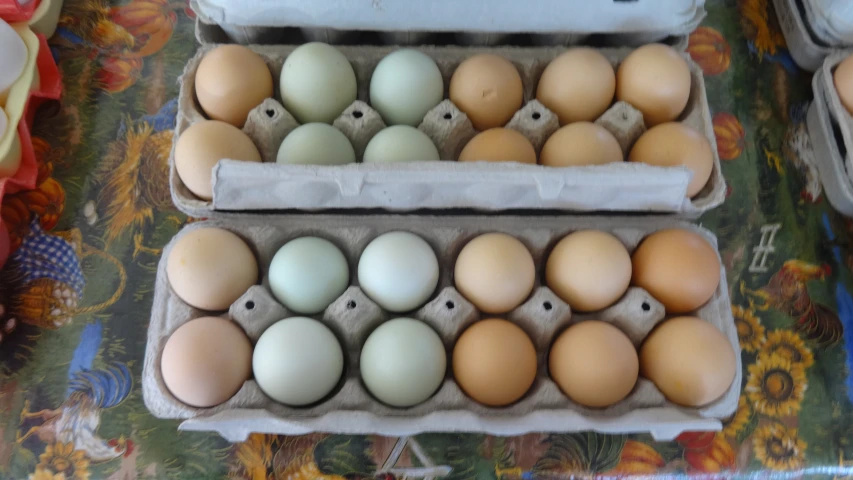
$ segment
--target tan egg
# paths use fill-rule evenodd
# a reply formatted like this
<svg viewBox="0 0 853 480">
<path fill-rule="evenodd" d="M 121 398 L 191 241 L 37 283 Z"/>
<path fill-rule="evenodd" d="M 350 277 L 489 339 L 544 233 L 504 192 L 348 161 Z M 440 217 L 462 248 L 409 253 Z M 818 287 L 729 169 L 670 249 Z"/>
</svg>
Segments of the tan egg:
<svg viewBox="0 0 853 480">
<path fill-rule="evenodd" d="M 633 270 L 632 283 L 644 289 L 664 305 L 668 313 L 684 314 L 693 311 L 705 304 L 714 294 L 719 284 L 721 267 L 717 252 L 703 237 L 692 231 L 681 229 L 669 229 L 656 232 L 646 237 L 635 250 L 632 257 Z"/>
<path fill-rule="evenodd" d="M 226 310 L 253 285 L 258 282 L 258 266 L 254 254 L 245 241 L 230 231 L 218 228 L 201 228 L 187 232 L 179 237 L 172 247 L 167 260 L 166 271 L 170 285 L 175 294 L 185 302 L 193 307 L 209 311 L 221 311 Z"/>
<path fill-rule="evenodd" d="M 222 159 L 240 160 L 255 162 L 261 162 L 260 153 L 250 138 L 239 129 L 227 123 L 213 120 L 208 120 L 194 123 L 182 133 L 177 142 L 174 154 L 176 171 L 184 185 L 195 195 L 204 200 L 212 200 L 212 171 L 215 165 Z"/>
<path fill-rule="evenodd" d="M 478 309 L 483 312 L 494 314 L 507 312 L 515 308 L 527 299 L 534 287 L 535 275 L 535 265 L 531 254 L 522 242 L 511 236 L 500 233 L 488 233 L 479 236 L 467 243 L 458 256 L 455 264 L 454 279 L 457 290 Z"/>
<path fill-rule="evenodd" d="M 521 107 L 523 100 L 523 90 L 522 79 L 515 66 L 505 58 L 492 54 L 479 54 L 465 60 L 455 70 L 450 80 L 449 99 L 468 116 L 477 130 L 483 130 L 504 126 Z"/>
<path fill-rule="evenodd" d="M 577 122 L 562 127 L 550 136 L 541 150 L 539 160 L 541 165 L 557 167 L 596 165 L 624 161 L 623 153 L 619 144 L 615 137 L 605 128 L 590 122 Z"/>
<path fill-rule="evenodd" d="M 853 55 L 850 55 L 837 66 L 833 75 L 834 83 L 836 90 L 843 105 L 850 114 L 853 115 Z"/>
<path fill-rule="evenodd" d="M 690 69 L 682 54 L 671 47 L 661 44 L 649 44 L 637 49 L 622 61 L 617 70 L 616 95 L 617 100 L 627 102 L 642 112 L 646 126 L 652 126 L 676 120 L 684 110 L 690 97 L 691 83 Z"/>
<path fill-rule="evenodd" d="M 462 162 L 475 161 L 507 162 L 511 161 L 530 164 L 536 164 L 536 153 L 530 141 L 523 135 L 515 130 L 504 128 L 492 128 L 478 134 L 467 143 L 461 152 L 458 160 Z"/>
<path fill-rule="evenodd" d="M 585 321 L 570 327 L 559 336 L 552 346 L 549 358 L 549 368 L 550 376 L 570 399 L 579 404 L 590 407 L 599 408 L 610 406 L 626 398 L 633 389 L 638 379 L 639 367 L 638 355 L 630 339 L 619 329 L 607 323 L 599 321 Z"/>
<path fill-rule="evenodd" d="M 693 198 L 703 189 L 710 179 L 714 163 L 714 156 L 712 148 L 706 137 L 690 127 L 681 123 L 670 122 L 658 125 L 645 132 L 635 143 L 628 156 L 629 161 L 665 167 L 684 166 L 693 171 L 693 176 L 687 188 L 687 196 Z"/>
<path fill-rule="evenodd" d="M 641 375 L 653 382 L 670 401 L 687 407 L 699 407 L 715 401 L 725 394 L 734 380 L 737 372 L 737 361 L 735 352 L 730 341 L 721 331 L 711 324 L 699 318 L 693 317 L 677 317 L 663 322 L 650 333 L 640 348 L 640 361 Z"/>
<path fill-rule="evenodd" d="M 619 239 L 608 233 L 594 230 L 584 230 L 567 235 L 554 247 L 546 263 L 546 284 L 553 292 L 569 304 L 572 309 L 578 311 L 597 311 L 613 305 L 624 295 L 631 281 L 632 271 L 631 258 L 626 248 Z"/>
<path fill-rule="evenodd" d="M 477 322 L 463 332 L 453 349 L 452 362 L 455 381 L 466 394 L 479 403 L 495 407 L 508 405 L 522 398 L 532 385 L 536 377 L 537 361 L 535 347 L 526 333 L 518 326 L 508 321 L 500 319 L 486 319 Z"/>
<path fill-rule="evenodd" d="M 176 399 L 190 406 L 204 408 L 216 406 L 225 402 L 236 394 L 251 374 L 252 346 L 244 331 L 232 321 L 217 317 L 203 317 L 189 321 L 178 328 L 167 340 L 161 356 L 160 367 L 165 386 Z"/>
<path fill-rule="evenodd" d="M 198 101 L 205 114 L 211 119 L 223 121 L 238 127 L 243 126 L 250 111 L 264 100 L 273 96 L 273 80 L 271 72 L 262 57 L 246 47 L 238 45 L 222 45 L 208 52 L 199 63 L 195 78 L 195 90 Z"/>
<path fill-rule="evenodd" d="M 572 48 L 552 60 L 543 72 L 537 88 L 536 99 L 558 116 L 561 125 L 581 121 L 594 121 L 604 113 L 612 103 L 616 87 L 616 76 L 612 65 L 602 54 L 591 48 Z"/>
</svg>

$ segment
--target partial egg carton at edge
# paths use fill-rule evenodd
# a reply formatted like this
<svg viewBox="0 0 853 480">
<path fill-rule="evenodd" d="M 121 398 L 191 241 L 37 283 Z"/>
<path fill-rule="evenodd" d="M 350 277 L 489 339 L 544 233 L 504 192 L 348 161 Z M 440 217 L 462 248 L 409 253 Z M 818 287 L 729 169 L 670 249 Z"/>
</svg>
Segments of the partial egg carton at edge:
<svg viewBox="0 0 853 480">
<path fill-rule="evenodd" d="M 641 377 L 629 397 L 606 409 L 591 409 L 575 404 L 564 395 L 546 373 L 550 343 L 570 324 L 592 318 L 614 323 L 638 346 L 650 330 L 665 317 L 663 306 L 644 290 L 632 286 L 616 305 L 596 313 L 572 314 L 568 305 L 542 284 L 544 265 L 551 248 L 569 232 L 585 229 L 599 229 L 613 233 L 632 251 L 647 234 L 666 228 L 684 228 L 700 234 L 716 248 L 716 238 L 709 231 L 669 217 L 522 217 L 308 216 L 292 215 L 220 219 L 194 223 L 184 228 L 165 248 L 158 268 L 142 378 L 145 404 L 155 417 L 184 419 L 182 430 L 216 431 L 232 442 L 243 440 L 251 433 L 300 434 L 311 432 L 399 435 L 438 431 L 479 432 L 500 435 L 513 435 L 536 431 L 561 432 L 587 430 L 618 433 L 649 432 L 659 440 L 671 439 L 685 431 L 721 429 L 721 421 L 736 411 L 742 378 L 740 352 L 723 266 L 717 291 L 705 305 L 691 313 L 716 326 L 729 339 L 737 359 L 736 377 L 723 397 L 701 408 L 680 407 L 666 400 L 653 383 Z M 181 403 L 166 389 L 160 370 L 160 357 L 169 335 L 189 320 L 211 314 L 188 306 L 173 293 L 166 275 L 166 262 L 175 241 L 191 230 L 209 227 L 225 228 L 241 236 L 256 253 L 264 284 L 251 287 L 224 315 L 238 323 L 254 343 L 269 325 L 292 315 L 270 295 L 267 282 L 268 266 L 277 249 L 293 238 L 317 235 L 335 243 L 348 258 L 352 286 L 316 318 L 331 328 L 342 342 L 346 357 L 344 377 L 337 388 L 323 402 L 304 408 L 289 407 L 267 398 L 251 378 L 229 401 L 212 408 L 194 408 Z M 466 397 L 448 373 L 438 391 L 425 402 L 410 408 L 391 408 L 375 400 L 361 383 L 358 365 L 361 346 L 376 326 L 391 318 L 408 316 L 423 320 L 438 332 L 449 355 L 460 333 L 478 319 L 496 316 L 481 314 L 453 288 L 452 270 L 458 253 L 470 239 L 485 232 L 503 232 L 520 239 L 530 250 L 537 266 L 536 287 L 524 304 L 504 316 L 524 329 L 537 347 L 538 375 L 531 390 L 518 402 L 502 409 L 483 406 Z M 411 232 L 425 239 L 437 254 L 441 268 L 438 288 L 426 305 L 411 314 L 394 314 L 382 311 L 357 286 L 357 261 L 366 244 L 380 234 L 398 230 Z"/>
<path fill-rule="evenodd" d="M 691 71 L 691 94 L 686 108 L 679 120 L 705 136 L 711 147 L 715 163 L 707 186 L 692 199 L 685 197 L 691 174 L 685 167 L 667 168 L 628 162 L 596 166 L 559 168 L 509 163 L 443 161 L 329 166 L 275 164 L 275 157 L 282 139 L 298 124 L 276 99 L 268 99 L 251 112 L 243 129 L 257 146 L 265 163 L 222 160 L 213 171 L 213 202 L 200 200 L 189 191 L 176 174 L 173 149 L 170 165 L 170 183 L 173 201 L 180 210 L 198 218 L 244 211 L 304 210 L 380 208 L 391 211 L 467 208 L 486 211 L 538 209 L 584 211 L 621 211 L 677 213 L 694 218 L 724 202 L 726 186 L 723 178 L 701 69 L 684 54 Z M 523 78 L 525 104 L 507 125 L 526 135 L 538 152 L 546 139 L 560 127 L 555 115 L 535 100 L 535 89 L 542 71 L 551 60 L 566 50 L 561 47 L 512 48 L 466 47 L 416 47 L 436 61 L 447 85 L 454 70 L 463 60 L 479 53 L 494 53 L 513 61 Z M 368 140 L 384 126 L 380 116 L 365 103 L 372 71 L 378 62 L 396 47 L 337 47 L 352 63 L 358 82 L 358 99 L 333 123 L 351 140 L 359 160 Z M 447 99 L 427 113 L 420 129 L 430 136 L 444 159 L 456 159 L 467 141 L 476 134 L 468 118 Z M 192 124 L 205 118 L 195 97 L 194 83 L 199 61 L 215 46 L 203 46 L 188 63 L 182 78 L 175 140 Z M 632 144 L 645 130 L 640 112 L 619 101 L 597 121 L 617 137 L 626 156 Z M 296 46 L 251 46 L 265 59 L 273 75 L 277 98 L 280 71 L 285 59 Z M 630 48 L 600 50 L 615 66 L 631 52 Z"/>
</svg>

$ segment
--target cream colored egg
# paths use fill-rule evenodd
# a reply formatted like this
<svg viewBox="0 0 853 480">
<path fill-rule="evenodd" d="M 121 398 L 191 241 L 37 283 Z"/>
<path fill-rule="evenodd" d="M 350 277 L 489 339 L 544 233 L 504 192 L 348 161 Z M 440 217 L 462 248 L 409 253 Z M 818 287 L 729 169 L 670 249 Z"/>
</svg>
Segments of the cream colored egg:
<svg viewBox="0 0 853 480">
<path fill-rule="evenodd" d="M 551 61 L 543 72 L 537 88 L 536 97 L 539 101 L 558 116 L 561 125 L 579 121 L 594 121 L 604 113 L 612 103 L 616 87 L 616 77 L 613 66 L 602 54 L 591 48 L 579 47 L 570 49 Z"/>
<path fill-rule="evenodd" d="M 535 267 L 532 255 L 524 244 L 514 237 L 501 233 L 488 233 L 476 237 L 465 245 L 456 259 L 454 270 L 454 280 L 457 290 L 480 311 L 494 314 L 507 312 L 517 307 L 525 301 L 533 289 L 535 280 Z"/>
<path fill-rule="evenodd" d="M 210 119 L 224 121 L 239 128 L 243 126 L 250 111 L 264 100 L 273 96 L 273 80 L 271 72 L 262 57 L 248 48 L 240 45 L 221 45 L 206 53 L 199 64 L 195 76 L 195 93 L 201 107 Z"/>
<path fill-rule="evenodd" d="M 684 110 L 689 100 L 692 80 L 689 67 L 682 54 L 671 47 L 661 44 L 649 44 L 637 49 L 622 61 L 617 71 L 616 100 L 627 102 L 642 112 L 646 126 L 652 126 L 676 120 Z"/>
</svg>

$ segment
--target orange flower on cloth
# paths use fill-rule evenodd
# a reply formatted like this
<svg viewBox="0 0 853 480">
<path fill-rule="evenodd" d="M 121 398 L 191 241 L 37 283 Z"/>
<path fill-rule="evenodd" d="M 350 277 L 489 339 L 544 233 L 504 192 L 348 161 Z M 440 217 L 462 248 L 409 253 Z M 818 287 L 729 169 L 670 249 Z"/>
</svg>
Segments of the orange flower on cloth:
<svg viewBox="0 0 853 480">
<path fill-rule="evenodd" d="M 733 470 L 735 466 L 735 453 L 730 443 L 722 433 L 716 433 L 709 446 L 700 450 L 687 450 L 684 454 L 685 461 L 690 465 L 691 469 L 705 473 L 715 473 Z"/>
<path fill-rule="evenodd" d="M 89 461 L 83 450 L 75 450 L 73 443 L 63 443 L 59 442 L 47 446 L 45 450 L 39 457 L 39 462 L 34 473 L 29 476 L 30 480 L 89 480 L 89 475 L 88 469 Z"/>
<path fill-rule="evenodd" d="M 622 476 L 644 474 L 651 474 L 657 472 L 660 468 L 664 467 L 666 463 L 658 452 L 648 444 L 628 439 L 622 450 L 619 463 L 612 469 L 606 472 L 604 476 Z"/>
<path fill-rule="evenodd" d="M 110 9 L 110 18 L 113 22 L 122 27 L 134 38 L 134 44 L 131 50 L 135 57 L 145 57 L 157 53 L 167 44 L 173 33 L 177 20 L 177 16 L 168 0 L 133 0 L 128 4 Z"/>
<path fill-rule="evenodd" d="M 713 126 L 719 155 L 722 160 L 733 160 L 739 157 L 743 153 L 745 146 L 745 132 L 743 127 L 739 120 L 732 114 L 724 112 L 719 112 L 714 115 L 713 120 Z"/>
<path fill-rule="evenodd" d="M 720 32 L 710 27 L 703 26 L 696 29 L 689 37 L 688 49 L 687 50 L 691 57 L 702 69 L 705 75 L 711 76 L 720 74 L 726 71 L 729 67 L 731 63 L 731 49 L 726 40 Z"/>
</svg>

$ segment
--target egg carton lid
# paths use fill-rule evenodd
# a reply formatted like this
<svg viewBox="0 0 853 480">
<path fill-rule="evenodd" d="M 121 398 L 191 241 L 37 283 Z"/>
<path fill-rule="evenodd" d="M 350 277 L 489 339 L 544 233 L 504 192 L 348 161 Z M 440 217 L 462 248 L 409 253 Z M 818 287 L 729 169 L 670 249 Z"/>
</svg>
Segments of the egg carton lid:
<svg viewBox="0 0 853 480">
<path fill-rule="evenodd" d="M 853 45 L 853 3 L 849 0 L 802 0 L 807 19 L 815 35 L 830 45 L 839 47 Z"/>
</svg>

